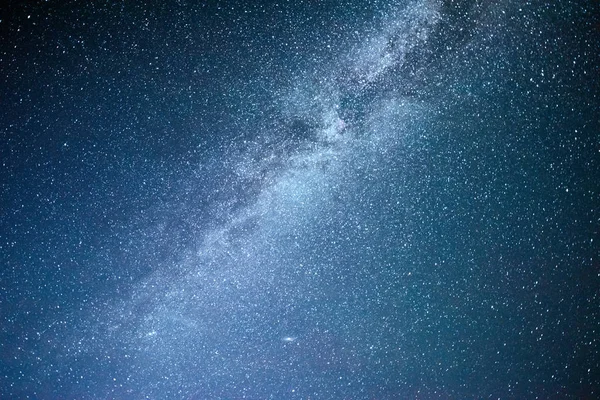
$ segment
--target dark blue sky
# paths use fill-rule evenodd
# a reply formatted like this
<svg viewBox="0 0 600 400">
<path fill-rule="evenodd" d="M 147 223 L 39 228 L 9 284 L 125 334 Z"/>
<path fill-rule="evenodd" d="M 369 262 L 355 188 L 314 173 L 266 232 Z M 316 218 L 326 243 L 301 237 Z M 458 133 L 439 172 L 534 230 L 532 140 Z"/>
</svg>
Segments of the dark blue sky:
<svg viewBox="0 0 600 400">
<path fill-rule="evenodd" d="M 29 1 L 0 7 L 0 397 L 20 399 L 148 399 L 363 399 L 596 398 L 599 391 L 599 154 L 599 6 L 584 2 L 416 1 L 129 2 Z"/>
</svg>

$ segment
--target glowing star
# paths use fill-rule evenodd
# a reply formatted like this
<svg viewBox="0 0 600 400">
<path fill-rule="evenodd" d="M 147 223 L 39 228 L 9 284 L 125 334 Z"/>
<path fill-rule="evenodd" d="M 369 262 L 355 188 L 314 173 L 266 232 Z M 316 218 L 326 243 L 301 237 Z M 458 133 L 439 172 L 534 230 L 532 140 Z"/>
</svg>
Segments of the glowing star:
<svg viewBox="0 0 600 400">
<path fill-rule="evenodd" d="M 294 342 L 296 339 L 296 337 L 287 336 L 282 338 L 282 341 L 287 342 Z"/>
</svg>

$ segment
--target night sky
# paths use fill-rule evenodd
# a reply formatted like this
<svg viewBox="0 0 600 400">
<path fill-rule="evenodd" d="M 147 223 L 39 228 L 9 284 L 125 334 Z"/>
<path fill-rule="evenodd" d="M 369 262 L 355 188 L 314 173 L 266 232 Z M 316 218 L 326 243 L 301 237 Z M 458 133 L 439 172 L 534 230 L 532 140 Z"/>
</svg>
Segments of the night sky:
<svg viewBox="0 0 600 400">
<path fill-rule="evenodd" d="M 600 396 L 600 4 L 595 1 L 472 1 L 402 0 L 64 1 L 13 1 L 0 7 L 0 399 L 594 399 Z"/>
</svg>

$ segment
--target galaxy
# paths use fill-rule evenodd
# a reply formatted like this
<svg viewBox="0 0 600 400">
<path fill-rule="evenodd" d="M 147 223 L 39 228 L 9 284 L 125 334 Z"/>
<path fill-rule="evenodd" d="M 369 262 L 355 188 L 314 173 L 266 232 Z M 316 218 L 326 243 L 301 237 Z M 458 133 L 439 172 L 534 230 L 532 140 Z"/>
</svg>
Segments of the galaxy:
<svg viewBox="0 0 600 400">
<path fill-rule="evenodd" d="M 0 399 L 592 399 L 600 396 L 600 5 L 583 1 L 376 0 L 308 1 L 75 1 L 36 0 L 0 6 Z"/>
</svg>

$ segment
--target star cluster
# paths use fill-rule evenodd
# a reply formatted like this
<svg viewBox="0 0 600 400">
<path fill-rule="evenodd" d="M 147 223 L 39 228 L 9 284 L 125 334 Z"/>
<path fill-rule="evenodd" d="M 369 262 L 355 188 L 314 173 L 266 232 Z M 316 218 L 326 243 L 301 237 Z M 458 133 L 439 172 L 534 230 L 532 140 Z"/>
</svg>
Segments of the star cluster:
<svg viewBox="0 0 600 400">
<path fill-rule="evenodd" d="M 0 398 L 218 399 L 591 398 L 599 394 L 599 194 L 598 7 L 584 2 L 377 1 L 267 2 L 178 0 L 165 2 L 32 2 L 5 7 L 0 16 Z"/>
</svg>

